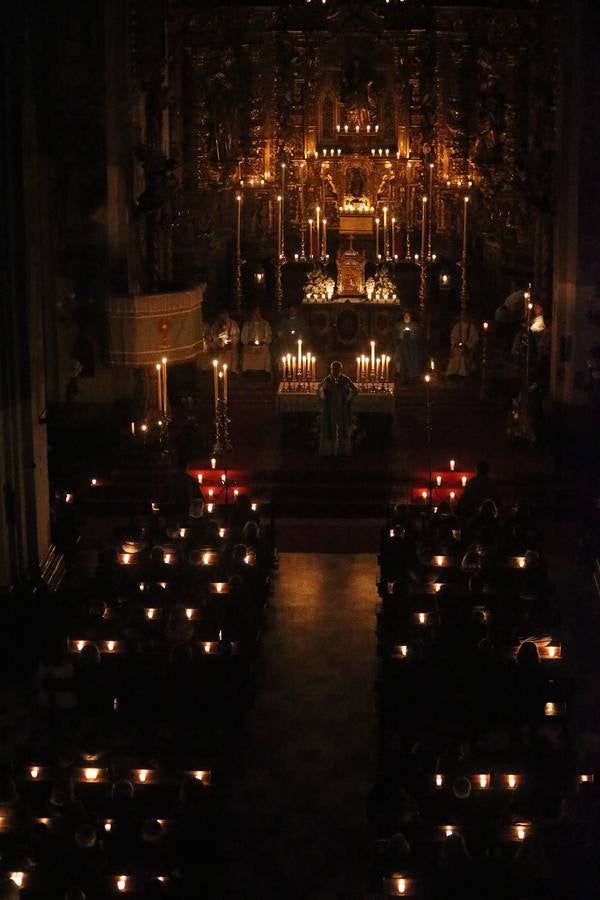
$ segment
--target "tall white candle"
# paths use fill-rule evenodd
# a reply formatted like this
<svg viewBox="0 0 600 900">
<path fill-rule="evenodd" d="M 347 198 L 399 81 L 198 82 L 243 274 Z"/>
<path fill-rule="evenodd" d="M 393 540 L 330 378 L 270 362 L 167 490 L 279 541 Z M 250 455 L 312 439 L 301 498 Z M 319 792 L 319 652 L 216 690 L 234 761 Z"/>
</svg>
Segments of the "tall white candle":
<svg viewBox="0 0 600 900">
<path fill-rule="evenodd" d="M 422 212 L 421 245 L 421 257 L 422 265 L 425 261 L 425 243 L 426 221 L 426 213 L 427 197 L 423 195 L 422 202 Z"/>
<path fill-rule="evenodd" d="M 289 352 L 287 355 L 287 367 L 288 377 L 293 380 L 292 360 L 291 355 Z"/>
<path fill-rule="evenodd" d="M 223 397 L 225 404 L 227 404 L 228 398 L 228 382 L 227 378 L 228 368 L 227 364 L 223 364 Z"/>
<path fill-rule="evenodd" d="M 322 256 L 325 260 L 327 256 L 327 220 L 325 217 L 323 220 L 323 233 Z"/>
<path fill-rule="evenodd" d="M 300 338 L 297 343 L 298 348 L 297 351 L 297 366 L 298 378 L 301 368 L 302 346 L 302 341 Z"/>
<path fill-rule="evenodd" d="M 309 258 L 313 260 L 313 220 L 309 218 L 308 222 L 309 226 Z"/>
<path fill-rule="evenodd" d="M 466 261 L 467 251 L 467 231 L 468 213 L 468 209 L 469 197 L 465 195 L 464 200 L 464 206 L 463 229 L 463 246 L 462 251 L 463 261 Z"/>
<path fill-rule="evenodd" d="M 371 351 L 371 372 L 374 373 L 375 369 L 375 341 L 371 341 L 370 343 Z"/>
<path fill-rule="evenodd" d="M 360 380 L 360 368 L 361 358 L 357 356 L 356 361 L 356 381 L 359 382 Z"/>
<path fill-rule="evenodd" d="M 376 259 L 379 259 L 379 227 L 380 221 L 378 217 L 375 219 L 376 229 Z"/>
<path fill-rule="evenodd" d="M 281 361 L 282 363 L 282 380 L 286 380 L 287 376 L 286 358 L 287 357 L 283 356 Z"/>
<path fill-rule="evenodd" d="M 395 217 L 392 217 L 391 222 L 391 255 L 392 259 L 395 258 L 395 225 L 396 221 Z"/>
</svg>

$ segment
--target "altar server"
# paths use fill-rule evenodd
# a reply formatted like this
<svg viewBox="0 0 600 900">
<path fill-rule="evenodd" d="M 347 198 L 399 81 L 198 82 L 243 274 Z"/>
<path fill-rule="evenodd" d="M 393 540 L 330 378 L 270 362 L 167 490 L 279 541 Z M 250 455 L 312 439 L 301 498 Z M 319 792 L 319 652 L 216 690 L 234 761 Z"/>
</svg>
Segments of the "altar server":
<svg viewBox="0 0 600 900">
<path fill-rule="evenodd" d="M 218 360 L 220 365 L 226 364 L 230 372 L 238 373 L 238 349 L 240 338 L 239 326 L 230 316 L 228 310 L 222 310 L 216 322 L 210 327 L 210 350 Z"/>
<path fill-rule="evenodd" d="M 422 375 L 421 330 L 418 324 L 413 320 L 410 312 L 405 311 L 401 320 L 396 323 L 393 335 L 395 372 L 403 383 Z"/>
<path fill-rule="evenodd" d="M 272 339 L 272 332 L 270 324 L 262 316 L 260 307 L 255 307 L 249 320 L 244 323 L 241 334 L 242 352 L 242 372 L 257 371 L 271 373 L 271 354 L 270 347 Z"/>
<path fill-rule="evenodd" d="M 463 312 L 459 320 L 454 326 L 451 332 L 450 339 L 451 350 L 446 375 L 465 377 L 473 372 L 476 367 L 476 360 L 475 353 L 479 340 L 479 333 L 477 327 L 466 312 Z"/>
</svg>

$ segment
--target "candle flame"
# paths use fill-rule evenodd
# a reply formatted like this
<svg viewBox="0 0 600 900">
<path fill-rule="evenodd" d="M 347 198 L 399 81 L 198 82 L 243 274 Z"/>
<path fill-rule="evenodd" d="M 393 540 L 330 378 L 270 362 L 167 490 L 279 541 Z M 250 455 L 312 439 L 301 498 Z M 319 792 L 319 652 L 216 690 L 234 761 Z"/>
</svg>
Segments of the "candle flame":
<svg viewBox="0 0 600 900">
<path fill-rule="evenodd" d="M 99 773 L 99 769 L 95 768 L 86 768 L 84 771 L 84 777 L 86 781 L 96 781 L 98 777 Z"/>
</svg>

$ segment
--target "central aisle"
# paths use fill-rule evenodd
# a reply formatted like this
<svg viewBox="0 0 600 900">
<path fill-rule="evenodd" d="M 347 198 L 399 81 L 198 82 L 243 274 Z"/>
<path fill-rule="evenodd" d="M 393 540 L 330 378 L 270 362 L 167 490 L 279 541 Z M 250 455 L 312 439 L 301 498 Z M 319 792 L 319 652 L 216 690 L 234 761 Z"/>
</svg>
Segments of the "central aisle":
<svg viewBox="0 0 600 900">
<path fill-rule="evenodd" d="M 223 895 L 228 897 L 293 898 L 313 900 L 364 896 L 373 841 L 366 820 L 367 798 L 375 773 L 375 658 L 376 556 L 369 554 L 314 554 L 286 553 L 281 556 L 269 626 L 260 650 L 256 706 L 250 713 L 242 742 L 240 779 L 233 784 L 226 828 L 232 828 Z"/>
</svg>

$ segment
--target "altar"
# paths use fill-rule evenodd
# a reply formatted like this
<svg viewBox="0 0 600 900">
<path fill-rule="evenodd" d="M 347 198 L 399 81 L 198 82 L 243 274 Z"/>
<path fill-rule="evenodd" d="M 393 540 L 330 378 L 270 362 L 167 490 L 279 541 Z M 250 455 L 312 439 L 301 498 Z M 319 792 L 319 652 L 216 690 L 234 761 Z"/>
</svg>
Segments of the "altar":
<svg viewBox="0 0 600 900">
<path fill-rule="evenodd" d="M 319 403 L 317 396 L 318 382 L 311 383 L 303 386 L 301 390 L 289 389 L 291 387 L 283 381 L 279 386 L 276 397 L 276 407 L 279 415 L 294 414 L 309 414 L 316 415 L 319 411 Z M 393 383 L 387 383 L 377 390 L 360 390 L 353 400 L 353 412 L 357 415 L 382 415 L 393 419 L 395 407 L 395 387 Z"/>
<path fill-rule="evenodd" d="M 321 348 L 349 350 L 373 339 L 389 353 L 391 345 L 393 326 L 398 314 L 399 299 L 395 285 L 385 263 L 378 267 L 374 276 L 365 277 L 366 263 L 366 253 L 354 248 L 351 234 L 347 246 L 338 250 L 336 261 L 336 280 L 329 274 L 327 265 L 316 265 L 308 274 L 303 300 L 303 310 L 315 344 Z M 346 217 L 352 220 L 352 228 L 356 229 L 356 219 L 359 218 L 371 227 L 371 217 L 362 215 L 340 216 L 341 225 Z"/>
</svg>

